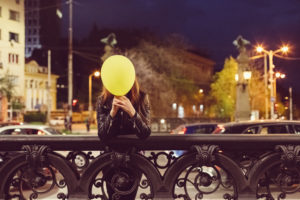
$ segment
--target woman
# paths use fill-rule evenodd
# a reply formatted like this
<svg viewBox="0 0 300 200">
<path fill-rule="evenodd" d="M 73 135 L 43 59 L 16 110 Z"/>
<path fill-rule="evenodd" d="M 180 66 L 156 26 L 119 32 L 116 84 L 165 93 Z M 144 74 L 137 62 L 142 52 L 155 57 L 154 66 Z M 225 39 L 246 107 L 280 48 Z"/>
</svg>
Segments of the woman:
<svg viewBox="0 0 300 200">
<path fill-rule="evenodd" d="M 97 106 L 97 112 L 98 134 L 99 138 L 103 141 L 106 141 L 115 137 L 119 135 L 130 135 L 135 134 L 139 138 L 143 139 L 149 136 L 151 132 L 150 127 L 150 110 L 149 101 L 147 95 L 139 89 L 139 85 L 136 78 L 132 88 L 125 96 L 113 96 L 103 85 L 103 89 L 102 93 L 98 99 Z M 140 179 L 141 175 L 140 173 L 133 173 L 130 169 L 123 167 L 125 168 L 112 168 L 103 170 L 104 178 L 106 182 L 109 199 L 113 199 L 112 196 L 119 194 L 113 188 L 112 184 L 112 180 L 115 174 L 127 174 L 131 180 L 136 179 Z M 135 199 L 137 188 L 135 188 L 131 193 L 121 196 L 120 200 L 124 199 L 128 200 Z M 131 187 L 126 188 L 126 186 L 122 187 L 125 191 Z M 122 149 L 114 149 L 114 150 L 122 152 Z M 129 181 L 128 185 L 132 185 L 133 183 Z"/>
</svg>

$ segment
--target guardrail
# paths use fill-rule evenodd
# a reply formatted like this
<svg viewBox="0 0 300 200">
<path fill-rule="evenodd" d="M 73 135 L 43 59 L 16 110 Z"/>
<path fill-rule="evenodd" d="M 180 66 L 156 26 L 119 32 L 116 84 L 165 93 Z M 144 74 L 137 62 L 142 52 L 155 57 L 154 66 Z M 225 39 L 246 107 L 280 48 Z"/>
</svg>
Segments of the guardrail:
<svg viewBox="0 0 300 200">
<path fill-rule="evenodd" d="M 229 199 L 300 199 L 300 137 L 296 135 L 177 135 L 154 135 L 145 140 L 140 140 L 131 136 L 119 138 L 104 144 L 95 136 L 0 136 L 0 199 L 47 199 L 51 198 L 62 199 L 109 199 L 106 187 L 110 187 L 110 199 L 120 199 L 137 189 L 136 199 Z M 171 150 L 184 150 L 184 154 L 177 158 Z M 122 149 L 122 153 L 113 149 Z"/>
</svg>

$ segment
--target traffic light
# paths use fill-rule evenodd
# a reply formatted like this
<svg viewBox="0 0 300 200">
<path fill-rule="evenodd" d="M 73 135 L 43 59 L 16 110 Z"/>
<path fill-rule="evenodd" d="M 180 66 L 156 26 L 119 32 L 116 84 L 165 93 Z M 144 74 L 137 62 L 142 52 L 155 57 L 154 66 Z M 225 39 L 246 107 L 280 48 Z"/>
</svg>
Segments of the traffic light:
<svg viewBox="0 0 300 200">
<path fill-rule="evenodd" d="M 72 104 L 72 106 L 76 106 L 77 102 L 78 104 L 78 99 L 73 99 Z"/>
</svg>

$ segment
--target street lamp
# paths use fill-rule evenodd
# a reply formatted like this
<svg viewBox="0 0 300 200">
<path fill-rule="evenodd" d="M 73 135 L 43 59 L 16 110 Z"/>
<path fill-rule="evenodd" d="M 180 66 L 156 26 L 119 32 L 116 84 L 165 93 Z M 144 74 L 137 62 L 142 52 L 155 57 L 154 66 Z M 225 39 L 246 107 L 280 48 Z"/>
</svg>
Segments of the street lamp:
<svg viewBox="0 0 300 200">
<path fill-rule="evenodd" d="M 276 72 L 275 75 L 273 87 L 274 87 L 274 97 L 276 101 L 277 93 L 277 88 L 276 83 L 277 79 L 283 79 L 287 76 L 285 74 L 278 72 Z"/>
<path fill-rule="evenodd" d="M 89 108 L 88 106 L 89 112 L 89 117 L 92 117 L 92 109 L 93 111 L 92 104 L 92 78 L 93 76 L 98 77 L 100 76 L 100 72 L 99 71 L 95 71 L 95 72 L 89 75 Z"/>
<path fill-rule="evenodd" d="M 273 63 L 273 58 L 274 54 L 276 57 L 276 53 L 280 52 L 287 53 L 289 49 L 288 46 L 284 46 L 279 49 L 275 50 L 276 51 L 271 50 L 269 51 L 265 50 L 262 46 L 257 46 L 256 51 L 260 53 L 262 53 L 262 52 L 269 56 L 269 81 L 271 86 L 270 89 L 270 111 L 271 119 L 274 119 L 274 108 L 275 96 L 275 92 L 273 87 L 274 81 L 274 70 L 273 70 L 275 67 Z"/>
</svg>

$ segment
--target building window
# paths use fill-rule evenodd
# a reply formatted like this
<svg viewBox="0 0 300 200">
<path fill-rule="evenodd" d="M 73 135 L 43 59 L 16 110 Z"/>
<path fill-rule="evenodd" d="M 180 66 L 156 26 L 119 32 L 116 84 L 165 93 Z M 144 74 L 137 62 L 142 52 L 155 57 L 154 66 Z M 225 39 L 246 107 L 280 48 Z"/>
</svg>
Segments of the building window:
<svg viewBox="0 0 300 200">
<path fill-rule="evenodd" d="M 0 41 L 1 39 L 1 28 L 0 30 Z"/>
<path fill-rule="evenodd" d="M 11 10 L 10 9 L 10 13 L 9 17 L 10 15 L 9 19 L 13 20 L 18 21 L 20 20 L 20 16 L 19 12 Z"/>
<path fill-rule="evenodd" d="M 16 4 L 20 4 L 20 0 L 15 0 L 16 2 Z"/>
<path fill-rule="evenodd" d="M 0 18 L 2 15 L 2 8 L 0 6 Z"/>
<path fill-rule="evenodd" d="M 9 77 L 8 77 L 11 83 L 15 86 L 17 86 L 19 81 L 17 80 L 19 79 L 18 76 L 13 75 L 9 75 Z"/>
<path fill-rule="evenodd" d="M 8 62 L 11 63 L 18 64 L 19 62 L 19 55 L 17 54 L 9 53 L 8 56 Z"/>
<path fill-rule="evenodd" d="M 28 38 L 28 42 L 30 43 L 31 42 L 31 38 Z"/>
<path fill-rule="evenodd" d="M 18 43 L 19 41 L 19 34 L 11 32 L 9 32 L 9 41 L 13 40 Z"/>
</svg>

